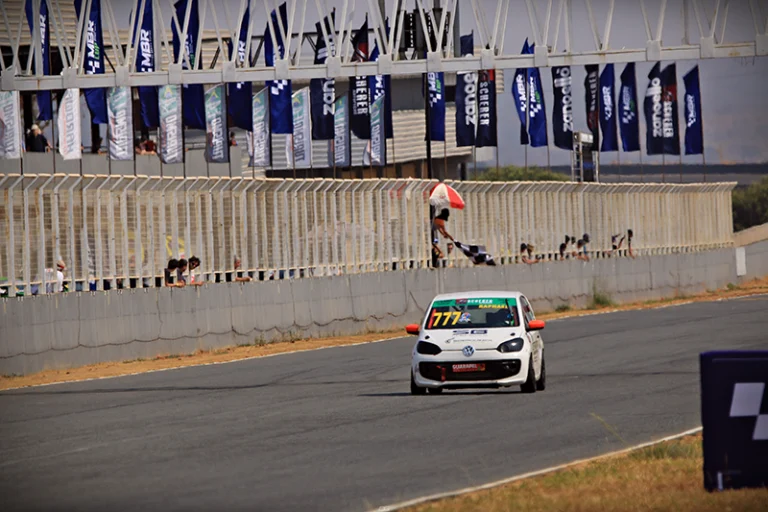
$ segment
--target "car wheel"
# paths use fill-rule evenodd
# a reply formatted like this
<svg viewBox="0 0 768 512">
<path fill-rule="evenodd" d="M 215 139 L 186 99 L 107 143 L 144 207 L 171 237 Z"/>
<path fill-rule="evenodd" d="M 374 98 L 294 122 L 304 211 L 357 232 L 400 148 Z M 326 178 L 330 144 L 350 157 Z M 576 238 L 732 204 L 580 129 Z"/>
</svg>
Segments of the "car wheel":
<svg viewBox="0 0 768 512">
<path fill-rule="evenodd" d="M 546 389 L 546 375 L 545 360 L 543 352 L 542 353 L 541 370 L 539 379 L 536 383 L 536 388 L 538 391 L 542 391 Z"/>
<path fill-rule="evenodd" d="M 439 394 L 443 392 L 443 388 L 428 388 L 429 393 L 432 394 Z"/>
<path fill-rule="evenodd" d="M 414 395 L 423 395 L 428 391 L 426 390 L 428 389 L 417 386 L 412 373 L 411 374 L 411 379 L 410 386 L 411 394 Z"/>
<path fill-rule="evenodd" d="M 535 373 L 533 363 L 532 356 L 529 360 L 529 364 L 528 368 L 527 379 L 524 384 L 521 385 L 521 391 L 524 393 L 535 393 L 537 388 L 536 385 Z"/>
</svg>

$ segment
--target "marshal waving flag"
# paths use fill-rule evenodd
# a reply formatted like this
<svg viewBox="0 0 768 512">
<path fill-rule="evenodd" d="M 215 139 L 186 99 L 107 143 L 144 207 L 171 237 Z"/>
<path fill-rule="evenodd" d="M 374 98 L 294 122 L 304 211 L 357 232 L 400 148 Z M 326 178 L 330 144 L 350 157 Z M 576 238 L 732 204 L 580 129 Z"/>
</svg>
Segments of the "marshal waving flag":
<svg viewBox="0 0 768 512">
<path fill-rule="evenodd" d="M 477 74 L 473 72 L 466 73 L 457 73 L 455 94 L 456 112 L 456 143 L 457 147 L 475 146 L 477 118 Z M 462 57 L 473 55 L 474 46 L 473 33 L 460 37 L 461 53 Z"/>
<path fill-rule="evenodd" d="M 252 90 L 252 82 L 239 82 L 227 84 L 229 99 L 228 112 L 234 126 L 250 132 L 253 123 L 252 116 L 252 109 L 247 107 L 251 104 Z M 243 67 L 246 63 L 248 55 L 246 54 L 247 48 L 248 28 L 250 24 L 250 17 L 249 4 L 245 9 L 237 40 L 237 48 L 234 49 L 231 41 L 228 43 L 230 56 L 231 57 L 235 51 L 235 62 L 238 67 Z"/>
<path fill-rule="evenodd" d="M 529 92 L 529 114 L 530 118 L 528 126 L 528 132 L 530 139 L 530 145 L 533 147 L 542 147 L 548 145 L 548 141 L 546 117 L 546 110 L 542 83 L 539 69 L 534 67 L 528 70 Z M 529 53 L 533 54 L 535 45 L 529 46 Z"/>
<path fill-rule="evenodd" d="M 225 88 L 223 84 L 210 86 L 205 92 L 206 136 L 206 160 L 211 163 L 227 163 L 229 160 L 229 148 L 226 128 L 227 120 L 225 108 Z"/>
<path fill-rule="evenodd" d="M 292 154 L 287 160 L 297 168 L 308 168 L 312 166 L 312 151 L 310 122 L 310 101 L 308 88 L 303 88 L 292 95 L 293 135 L 292 145 L 293 149 Z M 286 149 L 287 156 L 290 154 L 290 144 Z"/>
<path fill-rule="evenodd" d="M 84 61 L 84 67 L 86 75 L 104 74 L 103 38 L 100 0 L 90 0 L 91 9 L 84 27 L 85 50 Z M 105 88 L 90 88 L 83 91 L 94 124 L 104 124 L 108 122 Z M 80 18 L 83 0 L 75 0 L 75 7 L 78 18 Z"/>
<path fill-rule="evenodd" d="M 428 95 L 430 123 L 428 138 L 425 140 L 436 141 L 445 141 L 445 111 L 446 113 L 444 82 L 444 72 L 430 72 L 426 74 Z"/>
<path fill-rule="evenodd" d="M 476 147 L 496 147 L 497 141 L 496 91 L 495 76 L 495 70 L 481 70 L 478 74 L 478 122 L 476 140 Z"/>
<path fill-rule="evenodd" d="M 334 108 L 336 96 L 335 89 L 335 80 L 332 76 L 323 78 L 315 78 L 310 80 L 310 91 L 312 126 L 312 140 L 332 140 L 334 136 Z M 326 62 L 329 53 L 333 52 L 335 48 L 335 24 L 333 14 L 331 19 L 325 18 L 325 30 L 329 39 L 327 43 L 323 31 L 323 27 L 320 22 L 316 22 L 317 40 L 315 47 L 314 64 L 318 65 Z"/>
<path fill-rule="evenodd" d="M 663 71 L 661 75 L 662 89 L 663 125 L 663 153 L 669 155 L 680 155 L 680 143 L 678 113 L 677 90 L 676 65 L 674 63 L 667 66 Z"/>
<path fill-rule="evenodd" d="M 621 75 L 621 86 L 619 94 L 620 102 L 620 122 L 619 126 L 623 149 L 626 152 L 633 152 L 640 151 L 638 106 L 635 67 L 635 63 L 628 63 Z"/>
<path fill-rule="evenodd" d="M 600 138 L 599 113 L 599 65 L 585 65 L 586 75 L 584 83 L 585 91 L 585 99 L 587 118 L 587 125 L 593 137 L 593 147 L 598 149 Z"/>
<path fill-rule="evenodd" d="M 271 136 L 269 124 L 269 90 L 265 88 L 253 95 L 252 106 L 252 116 L 253 120 L 252 135 L 252 166 L 265 168 L 271 166 Z"/>
<path fill-rule="evenodd" d="M 685 154 L 690 155 L 699 154 L 703 154 L 704 149 L 703 140 L 703 130 L 701 98 L 699 75 L 699 67 L 695 66 L 684 76 L 685 92 L 685 118 L 686 122 L 685 141 Z"/>
<path fill-rule="evenodd" d="M 649 80 L 644 102 L 644 108 L 646 123 L 646 150 L 648 155 L 654 155 L 663 154 L 664 148 L 662 85 L 660 63 L 656 63 L 653 67 L 648 76 Z"/>
<path fill-rule="evenodd" d="M 573 150 L 573 94 L 571 69 L 570 66 L 552 67 L 552 75 L 554 98 L 554 102 L 552 114 L 552 119 L 554 142 L 555 146 L 562 149 L 569 150 Z"/>
<path fill-rule="evenodd" d="M 127 161 L 132 160 L 134 156 L 132 131 L 133 127 L 131 97 L 131 91 L 130 87 L 121 86 L 109 88 L 107 96 L 108 120 L 108 147 L 110 159 L 118 161 Z"/>
<path fill-rule="evenodd" d="M 174 5 L 176 16 L 183 30 L 186 22 L 187 2 L 191 2 L 190 12 L 187 29 L 187 35 L 184 44 L 184 51 L 189 58 L 189 65 L 194 68 L 198 59 L 198 50 L 197 45 L 200 23 L 198 0 L 178 0 Z M 202 84 L 184 84 L 182 91 L 182 104 L 184 124 L 190 128 L 206 130 L 204 89 Z M 181 49 L 180 32 L 172 22 L 173 46 L 173 55 L 175 61 L 179 59 Z M 182 55 L 182 69 L 189 69 Z M 202 69 L 202 57 L 197 64 L 197 69 Z"/>
<path fill-rule="evenodd" d="M 63 95 L 61 102 L 59 106 L 58 119 L 59 152 L 64 160 L 80 159 L 82 157 L 81 142 L 80 93 L 79 89 L 67 89 Z"/>
<path fill-rule="evenodd" d="M 602 101 L 600 103 L 600 126 L 602 133 L 601 152 L 607 152 L 618 151 L 618 146 L 616 122 L 615 107 L 615 96 L 614 92 L 615 84 L 614 64 L 606 64 L 603 71 L 600 76 L 600 96 Z"/>
<path fill-rule="evenodd" d="M 21 159 L 22 147 L 19 91 L 0 91 L 0 158 L 5 159 Z"/>
<path fill-rule="evenodd" d="M 512 92 L 516 108 L 520 122 L 520 142 L 523 146 L 529 144 L 527 129 L 528 107 L 528 87 L 529 83 L 528 76 L 528 68 L 518 68 L 515 73 L 512 88 Z M 530 53 L 530 48 L 527 38 L 520 53 L 524 55 Z"/>
<path fill-rule="evenodd" d="M 136 54 L 135 65 L 138 72 L 155 72 L 154 31 L 154 23 L 152 6 L 153 2 L 145 1 L 143 15 L 140 23 L 136 23 L 135 30 L 139 30 L 139 43 L 135 50 Z M 147 128 L 154 128 L 160 125 L 158 98 L 158 88 L 154 86 L 139 86 L 138 90 L 141 118 L 143 126 Z M 135 40 L 135 32 L 131 40 Z"/>
<path fill-rule="evenodd" d="M 178 164 L 184 162 L 182 111 L 182 97 L 181 86 L 176 83 L 159 87 L 159 154 L 161 161 L 165 164 Z"/>
<path fill-rule="evenodd" d="M 350 124 L 351 131 L 357 138 L 366 140 L 370 138 L 370 103 L 368 82 L 366 76 L 356 76 L 350 82 L 350 101 L 351 105 Z M 368 23 L 367 18 L 352 40 L 353 51 L 352 62 L 364 62 L 368 60 Z"/>
<path fill-rule="evenodd" d="M 270 125 L 271 133 L 289 135 L 293 133 L 292 96 L 292 84 L 290 80 L 266 80 L 266 86 L 270 93 L 269 107 L 270 111 Z M 282 36 L 283 31 L 287 34 L 287 8 L 284 1 L 279 7 L 279 17 L 275 9 L 271 13 L 271 17 L 275 40 L 273 41 L 269 25 L 265 28 L 264 45 L 265 64 L 269 67 L 274 67 L 275 61 L 284 58 L 285 48 Z"/>
<path fill-rule="evenodd" d="M 333 156 L 336 167 L 346 167 L 350 166 L 351 157 L 350 144 L 349 109 L 348 96 L 340 96 L 335 102 L 334 125 L 334 145 Z"/>
<path fill-rule="evenodd" d="M 37 62 L 37 56 L 36 51 L 33 60 L 33 72 L 38 73 L 37 66 L 41 66 L 43 75 L 50 75 L 51 71 L 50 66 L 50 31 L 48 5 L 47 1 L 40 1 L 39 22 L 40 31 L 39 38 L 41 45 L 42 63 Z M 51 91 L 47 90 L 38 90 L 36 92 L 38 107 L 38 114 L 37 121 L 53 120 L 53 112 Z M 33 4 L 32 0 L 26 0 L 25 9 L 26 16 L 31 34 L 34 35 L 35 28 L 33 8 Z"/>
</svg>

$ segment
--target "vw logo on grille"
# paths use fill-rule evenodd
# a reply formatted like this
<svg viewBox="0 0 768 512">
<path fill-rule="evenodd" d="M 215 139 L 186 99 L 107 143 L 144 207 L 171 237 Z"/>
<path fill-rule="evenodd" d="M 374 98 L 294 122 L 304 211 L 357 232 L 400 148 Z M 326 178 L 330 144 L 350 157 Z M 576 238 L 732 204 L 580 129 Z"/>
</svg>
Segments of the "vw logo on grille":
<svg viewBox="0 0 768 512">
<path fill-rule="evenodd" d="M 461 350 L 466 357 L 470 357 L 474 354 L 475 350 L 473 346 L 469 345 L 466 346 Z"/>
</svg>

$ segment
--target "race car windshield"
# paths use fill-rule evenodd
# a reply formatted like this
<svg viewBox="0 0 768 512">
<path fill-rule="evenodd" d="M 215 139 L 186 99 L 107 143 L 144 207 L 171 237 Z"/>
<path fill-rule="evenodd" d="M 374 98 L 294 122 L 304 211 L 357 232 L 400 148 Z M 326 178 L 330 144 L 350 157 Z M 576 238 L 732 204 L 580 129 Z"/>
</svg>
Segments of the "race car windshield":
<svg viewBox="0 0 768 512">
<path fill-rule="evenodd" d="M 482 298 L 474 299 L 439 300 L 434 302 L 427 318 L 426 329 L 432 330 L 455 329 L 499 328 L 519 326 L 515 299 Z"/>
</svg>

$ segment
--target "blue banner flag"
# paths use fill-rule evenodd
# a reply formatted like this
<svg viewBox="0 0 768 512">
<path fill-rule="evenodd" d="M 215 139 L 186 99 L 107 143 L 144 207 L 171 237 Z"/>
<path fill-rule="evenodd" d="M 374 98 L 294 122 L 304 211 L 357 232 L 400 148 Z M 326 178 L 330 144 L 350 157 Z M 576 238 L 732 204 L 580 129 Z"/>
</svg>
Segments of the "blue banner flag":
<svg viewBox="0 0 768 512">
<path fill-rule="evenodd" d="M 269 106 L 270 110 L 270 125 L 271 133 L 280 134 L 293 134 L 292 84 L 290 80 L 268 80 L 265 85 L 270 92 Z M 267 66 L 274 67 L 276 58 L 280 59 L 284 57 L 285 48 L 280 27 L 287 35 L 287 8 L 284 1 L 279 7 L 279 17 L 274 9 L 271 13 L 271 17 L 276 41 L 272 40 L 269 23 L 265 29 L 264 42 L 265 61 Z"/>
<path fill-rule="evenodd" d="M 685 154 L 689 155 L 696 154 L 703 154 L 704 149 L 703 140 L 703 126 L 701 104 L 701 97 L 699 75 L 699 67 L 695 66 L 691 71 L 684 76 L 685 92 L 685 117 L 686 121 L 685 144 Z"/>
<path fill-rule="evenodd" d="M 496 147 L 497 141 L 496 91 L 495 76 L 495 70 L 481 70 L 478 74 L 478 122 L 476 138 L 476 147 Z"/>
<path fill-rule="evenodd" d="M 669 155 L 680 155 L 680 143 L 678 113 L 677 91 L 676 64 L 672 63 L 663 70 L 661 77 L 662 84 L 663 126 L 663 153 Z"/>
<path fill-rule="evenodd" d="M 350 121 L 350 127 L 353 134 L 360 139 L 370 139 L 370 103 L 368 82 L 366 76 L 356 76 L 350 82 L 350 102 L 351 106 Z M 352 40 L 353 51 L 352 62 L 364 62 L 368 60 L 368 22 L 367 18 Z"/>
<path fill-rule="evenodd" d="M 100 0 L 92 0 L 90 13 L 84 26 L 84 34 L 86 49 L 84 60 L 85 71 L 87 75 L 104 74 L 103 37 L 101 15 Z M 85 97 L 91 116 L 92 124 L 108 124 L 108 119 L 106 97 L 106 92 L 104 88 L 83 89 Z M 75 0 L 76 13 L 79 20 L 82 7 L 82 0 Z"/>
<path fill-rule="evenodd" d="M 546 118 L 546 110 L 542 83 L 539 69 L 534 67 L 528 70 L 529 89 L 529 114 L 530 118 L 528 126 L 528 133 L 530 137 L 530 143 L 532 147 L 540 147 L 547 146 L 548 142 Z M 528 54 L 533 54 L 535 45 L 530 45 Z"/>
<path fill-rule="evenodd" d="M 655 155 L 662 154 L 664 149 L 663 126 L 662 82 L 661 79 L 660 62 L 653 66 L 648 76 L 649 80 L 644 101 L 644 110 L 646 122 L 646 150 L 648 155 Z"/>
<path fill-rule="evenodd" d="M 477 74 L 473 72 L 466 73 L 457 73 L 455 96 L 456 108 L 456 143 L 457 147 L 474 146 L 477 121 Z M 474 48 L 473 34 L 465 35 L 460 38 L 461 53 L 462 57 L 467 56 L 472 56 Z"/>
<path fill-rule="evenodd" d="M 135 24 L 135 30 L 139 31 L 138 45 L 135 50 L 136 54 L 135 64 L 137 72 L 153 72 L 155 68 L 154 27 L 152 3 L 147 0 L 141 22 Z M 141 118 L 143 126 L 147 128 L 154 128 L 160 126 L 158 87 L 154 86 L 139 86 L 138 91 Z M 135 31 L 131 40 L 135 40 Z"/>
<path fill-rule="evenodd" d="M 621 86 L 619 94 L 621 115 L 619 124 L 623 150 L 626 152 L 633 152 L 640 151 L 639 128 L 639 120 L 636 83 L 635 68 L 635 63 L 628 63 L 621 75 Z"/>
<path fill-rule="evenodd" d="M 528 87 L 529 83 L 528 76 L 528 68 L 518 68 L 515 73 L 512 88 L 512 93 L 520 121 L 520 142 L 523 146 L 529 144 L 527 131 L 528 103 Z M 524 55 L 530 53 L 530 48 L 527 38 L 520 53 Z"/>
<path fill-rule="evenodd" d="M 570 66 L 552 67 L 552 73 L 554 100 L 552 118 L 554 141 L 555 146 L 562 149 L 569 150 L 573 150 L 573 94 L 571 70 Z"/>
<path fill-rule="evenodd" d="M 585 65 L 586 75 L 584 84 L 585 88 L 585 97 L 587 120 L 587 125 L 593 137 L 593 148 L 597 149 L 599 147 L 600 139 L 599 110 L 599 65 Z"/>
<path fill-rule="evenodd" d="M 202 84 L 184 84 L 182 91 L 182 107 L 184 124 L 190 128 L 206 130 L 204 89 Z M 187 2 L 191 1 L 191 6 L 186 39 L 184 43 L 184 50 L 188 56 L 190 64 L 194 69 L 198 51 L 197 44 L 200 27 L 198 0 L 179 0 L 173 5 L 182 30 L 186 21 Z M 172 23 L 174 60 L 178 60 L 181 48 L 181 30 L 177 31 L 175 24 Z M 186 62 L 182 55 L 182 69 L 188 69 Z M 202 69 L 202 59 L 201 57 L 196 69 Z"/>
<path fill-rule="evenodd" d="M 606 64 L 600 76 L 600 126 L 602 133 L 602 139 L 600 151 L 605 152 L 618 151 L 617 128 L 615 110 L 615 96 L 614 92 L 615 82 L 614 64 Z"/>
<path fill-rule="evenodd" d="M 429 72 L 427 75 L 427 82 L 430 122 L 430 132 L 427 140 L 436 141 L 445 141 L 445 115 L 446 107 L 445 103 L 444 76 L 443 72 Z"/>
<path fill-rule="evenodd" d="M 42 57 L 42 75 L 50 75 L 50 29 L 47 2 L 41 0 L 39 15 L 40 33 L 40 37 Z M 53 120 L 52 98 L 50 90 L 40 90 L 36 92 L 38 107 L 38 121 Z M 26 0 L 25 9 L 27 19 L 31 34 L 34 35 L 35 26 L 34 21 L 32 0 Z M 37 72 L 36 56 L 33 60 L 33 71 Z"/>
<path fill-rule="evenodd" d="M 251 132 L 253 126 L 252 103 L 252 82 L 227 83 L 229 100 L 228 107 L 228 112 L 234 126 Z M 237 40 L 237 49 L 233 48 L 232 42 L 228 42 L 230 59 L 235 51 L 235 61 L 237 66 L 241 67 L 247 64 L 250 59 L 246 53 L 247 45 L 248 29 L 250 22 L 249 6 L 246 7 Z"/>
<path fill-rule="evenodd" d="M 312 127 L 312 140 L 332 140 L 334 136 L 335 88 L 335 79 L 331 77 L 310 79 L 310 95 Z M 314 64 L 324 64 L 328 56 L 335 47 L 335 21 L 332 14 L 331 20 L 325 17 L 325 29 L 330 41 L 326 42 L 323 32 L 323 28 L 320 22 L 316 23 L 317 39 L 315 49 Z"/>
<path fill-rule="evenodd" d="M 393 125 L 392 108 L 391 85 L 391 75 L 373 75 L 368 77 L 369 93 L 371 104 L 379 98 L 384 97 L 382 114 L 385 131 L 385 137 L 389 139 L 393 138 Z M 368 61 L 378 61 L 379 57 L 379 49 L 376 43 Z"/>
</svg>

